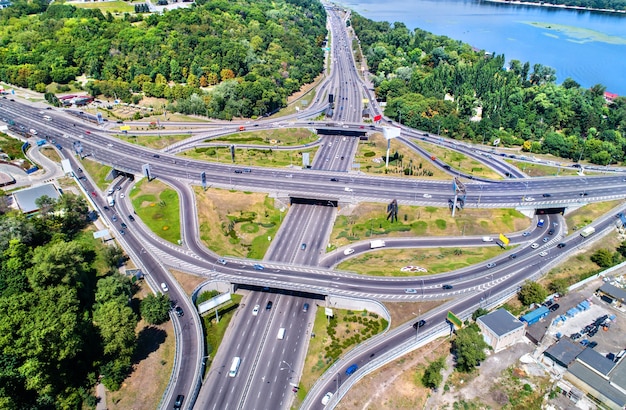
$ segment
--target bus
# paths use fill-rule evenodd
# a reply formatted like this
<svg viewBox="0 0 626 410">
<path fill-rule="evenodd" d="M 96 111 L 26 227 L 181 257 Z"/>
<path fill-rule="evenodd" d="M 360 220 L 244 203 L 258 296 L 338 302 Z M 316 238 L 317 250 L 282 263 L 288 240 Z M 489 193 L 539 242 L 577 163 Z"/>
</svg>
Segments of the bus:
<svg viewBox="0 0 626 410">
<path fill-rule="evenodd" d="M 229 375 L 230 377 L 234 377 L 236 376 L 241 362 L 241 358 L 239 357 L 234 357 L 230 368 Z"/>
<path fill-rule="evenodd" d="M 595 233 L 595 228 L 593 227 L 587 227 L 580 232 L 580 235 L 584 238 L 585 238 Z"/>
</svg>

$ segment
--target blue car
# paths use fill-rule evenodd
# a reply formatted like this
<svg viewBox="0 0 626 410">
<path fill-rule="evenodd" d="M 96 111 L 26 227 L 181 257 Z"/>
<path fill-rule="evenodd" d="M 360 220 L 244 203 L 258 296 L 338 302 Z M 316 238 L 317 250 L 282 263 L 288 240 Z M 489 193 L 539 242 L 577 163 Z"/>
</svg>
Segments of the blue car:
<svg viewBox="0 0 626 410">
<path fill-rule="evenodd" d="M 349 376 L 356 372 L 358 368 L 358 366 L 357 364 L 353 364 L 347 368 L 345 373 L 348 377 Z"/>
<path fill-rule="evenodd" d="M 264 266 L 260 264 L 256 264 L 253 266 L 255 270 L 260 270 L 258 271 L 264 270 Z"/>
</svg>

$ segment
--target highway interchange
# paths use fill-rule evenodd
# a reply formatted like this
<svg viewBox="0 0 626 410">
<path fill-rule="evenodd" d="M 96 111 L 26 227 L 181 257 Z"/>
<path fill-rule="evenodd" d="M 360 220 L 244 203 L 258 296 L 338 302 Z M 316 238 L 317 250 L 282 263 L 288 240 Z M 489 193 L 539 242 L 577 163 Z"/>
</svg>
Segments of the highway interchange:
<svg viewBox="0 0 626 410">
<path fill-rule="evenodd" d="M 426 324 L 417 335 L 410 323 L 395 329 L 350 353 L 348 361 L 342 360 L 310 391 L 303 408 L 322 408 L 321 397 L 345 383 L 344 368 L 355 362 L 362 368 L 407 343 L 417 343 L 444 326 L 447 309 L 465 313 L 516 290 L 524 280 L 543 274 L 548 266 L 563 259 L 586 240 L 579 235 L 568 235 L 560 215 L 545 215 L 546 227 L 506 234 L 518 248 L 477 266 L 443 274 L 409 278 L 368 277 L 332 269 L 344 259 L 370 251 L 368 242 L 351 244 L 354 253 L 346 256 L 341 248 L 326 254 L 325 249 L 338 204 L 371 201 L 386 203 L 396 198 L 399 204 L 446 206 L 453 196 L 451 178 L 463 178 L 467 192 L 465 207 L 519 208 L 533 215 L 535 209 L 573 208 L 592 202 L 626 198 L 626 185 L 622 174 L 587 177 L 529 178 L 495 154 L 403 126 L 400 140 L 429 160 L 430 155 L 413 142 L 418 138 L 469 154 L 508 178 L 500 181 L 482 180 L 446 168 L 446 164 L 435 158 L 432 164 L 451 174 L 450 181 L 427 181 L 403 178 L 377 178 L 351 170 L 358 138 L 333 133 L 381 131 L 384 124 L 361 124 L 362 98 L 368 98 L 371 109 L 378 107 L 366 83 L 360 78 L 351 53 L 351 42 L 340 13 L 328 9 L 329 28 L 332 33 L 330 59 L 333 66 L 308 109 L 288 117 L 258 121 L 249 126 L 252 130 L 299 127 L 330 131 L 316 143 L 320 146 L 310 169 L 275 169 L 248 167 L 252 172 L 235 173 L 238 167 L 185 159 L 176 155 L 213 137 L 238 132 L 238 124 L 197 125 L 188 139 L 158 152 L 116 139 L 110 125 L 101 127 L 57 109 L 44 111 L 53 121 L 43 121 L 41 108 L 8 99 L 0 100 L 0 118 L 9 117 L 20 127 L 38 129 L 38 137 L 46 136 L 50 143 L 61 146 L 61 155 L 70 160 L 78 178 L 82 176 L 74 148 L 80 143 L 82 154 L 129 174 L 142 175 L 142 165 L 149 164 L 152 177 L 162 180 L 177 190 L 181 202 L 182 246 L 166 243 L 151 233 L 139 219 L 131 222 L 132 208 L 120 195 L 128 193 L 133 181 L 121 180 L 115 207 L 107 212 L 105 197 L 88 175 L 76 181 L 94 203 L 126 251 L 147 274 L 147 280 L 155 290 L 162 281 L 169 285 L 169 296 L 185 308 L 184 317 L 171 316 L 176 330 L 177 354 L 172 380 L 160 408 L 172 408 L 176 394 L 185 394 L 184 408 L 219 409 L 288 409 L 301 372 L 316 309 L 303 310 L 304 303 L 323 305 L 323 296 L 330 294 L 384 301 L 418 301 L 426 299 L 450 299 L 445 308 L 423 314 Z M 191 185 L 200 185 L 200 173 L 206 172 L 207 185 L 272 193 L 285 199 L 304 198 L 316 200 L 314 204 L 296 203 L 287 211 L 281 228 L 262 262 L 226 257 L 226 266 L 216 262 L 220 258 L 199 242 L 197 218 Z M 203 382 L 203 367 L 206 360 L 199 319 L 191 302 L 169 273 L 169 267 L 249 287 L 244 304 L 236 316 Z M 407 248 L 457 246 L 484 246 L 480 237 L 447 238 L 387 238 L 386 248 Z M 327 94 L 336 96 L 332 121 L 311 121 L 327 108 Z M 615 220 L 611 214 L 594 223 L 598 232 L 614 227 Z M 232 379 L 227 373 L 233 356 L 243 357 L 238 375 Z M 276 340 L 279 328 L 286 328 L 284 340 Z M 255 305 L 261 306 L 258 315 L 251 314 Z M 554 235 L 546 235 L 547 226 L 555 229 Z M 122 221 L 130 228 L 120 233 Z M 487 269 L 485 263 L 496 263 L 495 267 Z M 442 289 L 443 284 L 452 285 L 452 289 Z M 265 309 L 271 299 L 272 309 Z M 253 268 L 260 263 L 264 270 Z M 388 126 L 399 126 L 386 120 Z"/>
</svg>

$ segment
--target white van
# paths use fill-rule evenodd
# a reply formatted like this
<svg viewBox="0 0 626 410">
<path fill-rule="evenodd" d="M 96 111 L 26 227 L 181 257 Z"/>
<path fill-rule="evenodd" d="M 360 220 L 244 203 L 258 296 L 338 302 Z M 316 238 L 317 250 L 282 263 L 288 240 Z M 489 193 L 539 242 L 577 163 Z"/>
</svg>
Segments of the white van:
<svg viewBox="0 0 626 410">
<path fill-rule="evenodd" d="M 285 328 L 280 328 L 278 333 L 277 338 L 279 340 L 283 340 L 285 335 Z"/>
<path fill-rule="evenodd" d="M 229 377 L 234 377 L 236 376 L 241 362 L 241 358 L 239 357 L 234 357 L 231 365 L 229 373 Z"/>
<path fill-rule="evenodd" d="M 486 236 L 484 237 L 482 237 L 482 241 L 485 242 L 493 242 L 493 238 Z"/>
</svg>

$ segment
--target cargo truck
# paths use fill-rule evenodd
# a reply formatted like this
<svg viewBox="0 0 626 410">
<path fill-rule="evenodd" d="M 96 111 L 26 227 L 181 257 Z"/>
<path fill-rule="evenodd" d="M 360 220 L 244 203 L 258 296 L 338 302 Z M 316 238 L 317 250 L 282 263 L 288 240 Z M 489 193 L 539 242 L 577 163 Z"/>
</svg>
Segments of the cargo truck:
<svg viewBox="0 0 626 410">
<path fill-rule="evenodd" d="M 595 233 L 595 228 L 593 227 L 587 227 L 580 232 L 580 235 L 584 238 L 585 238 Z"/>
<path fill-rule="evenodd" d="M 373 249 L 378 248 L 385 247 L 385 241 L 381 240 L 374 240 L 370 242 L 370 248 Z"/>
</svg>

